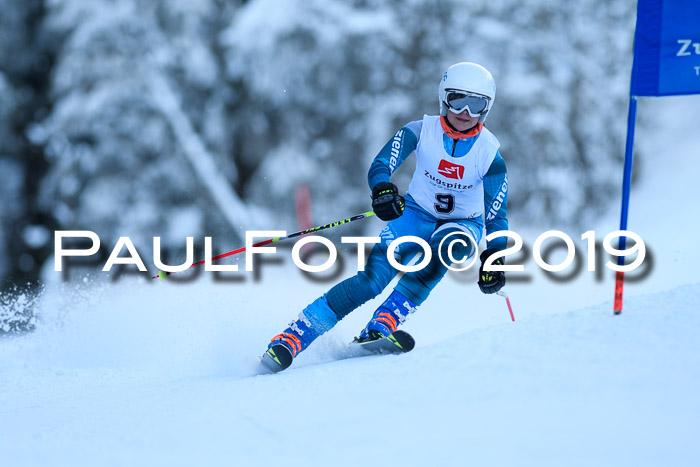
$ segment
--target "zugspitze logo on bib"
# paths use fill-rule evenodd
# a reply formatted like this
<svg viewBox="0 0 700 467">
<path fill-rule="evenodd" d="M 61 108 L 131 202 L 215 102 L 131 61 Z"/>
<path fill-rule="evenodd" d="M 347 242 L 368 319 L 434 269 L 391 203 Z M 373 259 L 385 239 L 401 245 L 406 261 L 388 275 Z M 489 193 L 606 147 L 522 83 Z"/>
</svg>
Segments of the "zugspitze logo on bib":
<svg viewBox="0 0 700 467">
<path fill-rule="evenodd" d="M 462 179 L 464 174 L 465 168 L 459 165 L 451 163 L 448 161 L 443 159 L 440 162 L 438 169 L 438 173 L 447 178 L 458 179 Z"/>
</svg>

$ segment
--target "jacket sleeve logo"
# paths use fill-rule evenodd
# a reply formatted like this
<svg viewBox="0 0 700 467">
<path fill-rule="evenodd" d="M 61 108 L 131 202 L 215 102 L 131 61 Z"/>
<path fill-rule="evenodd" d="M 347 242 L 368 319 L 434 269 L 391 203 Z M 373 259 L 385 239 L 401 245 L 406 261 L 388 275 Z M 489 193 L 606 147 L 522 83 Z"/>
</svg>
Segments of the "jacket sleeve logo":
<svg viewBox="0 0 700 467">
<path fill-rule="evenodd" d="M 443 176 L 447 178 L 456 179 L 462 179 L 464 175 L 465 167 L 450 162 L 446 160 L 442 159 L 440 162 L 438 169 L 438 173 Z"/>
</svg>

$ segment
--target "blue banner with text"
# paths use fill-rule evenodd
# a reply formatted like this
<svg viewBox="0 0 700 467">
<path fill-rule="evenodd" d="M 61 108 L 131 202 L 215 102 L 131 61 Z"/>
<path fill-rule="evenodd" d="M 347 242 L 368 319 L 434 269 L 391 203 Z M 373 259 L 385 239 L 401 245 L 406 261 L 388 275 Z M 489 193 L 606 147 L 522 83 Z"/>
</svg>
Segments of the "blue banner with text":
<svg viewBox="0 0 700 467">
<path fill-rule="evenodd" d="M 631 86 L 630 95 L 635 96 L 659 96 L 693 94 L 700 94 L 700 0 L 638 0 L 637 17 Z"/>
</svg>

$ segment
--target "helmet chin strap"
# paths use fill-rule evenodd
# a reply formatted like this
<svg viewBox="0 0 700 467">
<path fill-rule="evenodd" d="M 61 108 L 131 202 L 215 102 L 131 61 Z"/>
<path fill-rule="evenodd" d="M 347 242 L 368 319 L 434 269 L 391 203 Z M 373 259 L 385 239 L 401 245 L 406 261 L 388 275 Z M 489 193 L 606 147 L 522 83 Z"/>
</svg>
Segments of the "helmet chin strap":
<svg viewBox="0 0 700 467">
<path fill-rule="evenodd" d="M 440 120 L 443 131 L 452 139 L 463 139 L 475 136 L 481 131 L 484 125 L 483 123 L 478 123 L 472 128 L 466 131 L 462 132 L 456 130 L 449 122 L 445 116 L 441 116 Z"/>
</svg>

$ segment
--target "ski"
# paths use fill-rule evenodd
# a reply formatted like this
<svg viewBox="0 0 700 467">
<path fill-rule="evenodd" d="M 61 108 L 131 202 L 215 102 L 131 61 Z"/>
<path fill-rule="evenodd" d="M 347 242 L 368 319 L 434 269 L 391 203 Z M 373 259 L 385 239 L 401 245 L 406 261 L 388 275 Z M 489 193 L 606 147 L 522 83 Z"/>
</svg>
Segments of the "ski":
<svg viewBox="0 0 700 467">
<path fill-rule="evenodd" d="M 362 340 L 355 338 L 348 346 L 353 349 L 362 349 L 362 352 L 352 352 L 342 358 L 351 358 L 369 354 L 397 354 L 409 352 L 415 347 L 415 341 L 411 335 L 404 331 L 399 330 L 386 337 L 375 339 Z M 285 345 L 279 344 L 274 344 L 260 357 L 261 365 L 270 372 L 277 373 L 286 369 L 293 363 L 293 357 L 291 352 Z"/>
<path fill-rule="evenodd" d="M 356 346 L 375 354 L 388 353 L 394 354 L 401 353 L 405 353 L 411 351 L 415 346 L 415 339 L 408 333 L 402 330 L 398 330 L 386 337 L 372 340 L 361 340 L 357 338 L 350 343 L 351 346 Z"/>
</svg>

